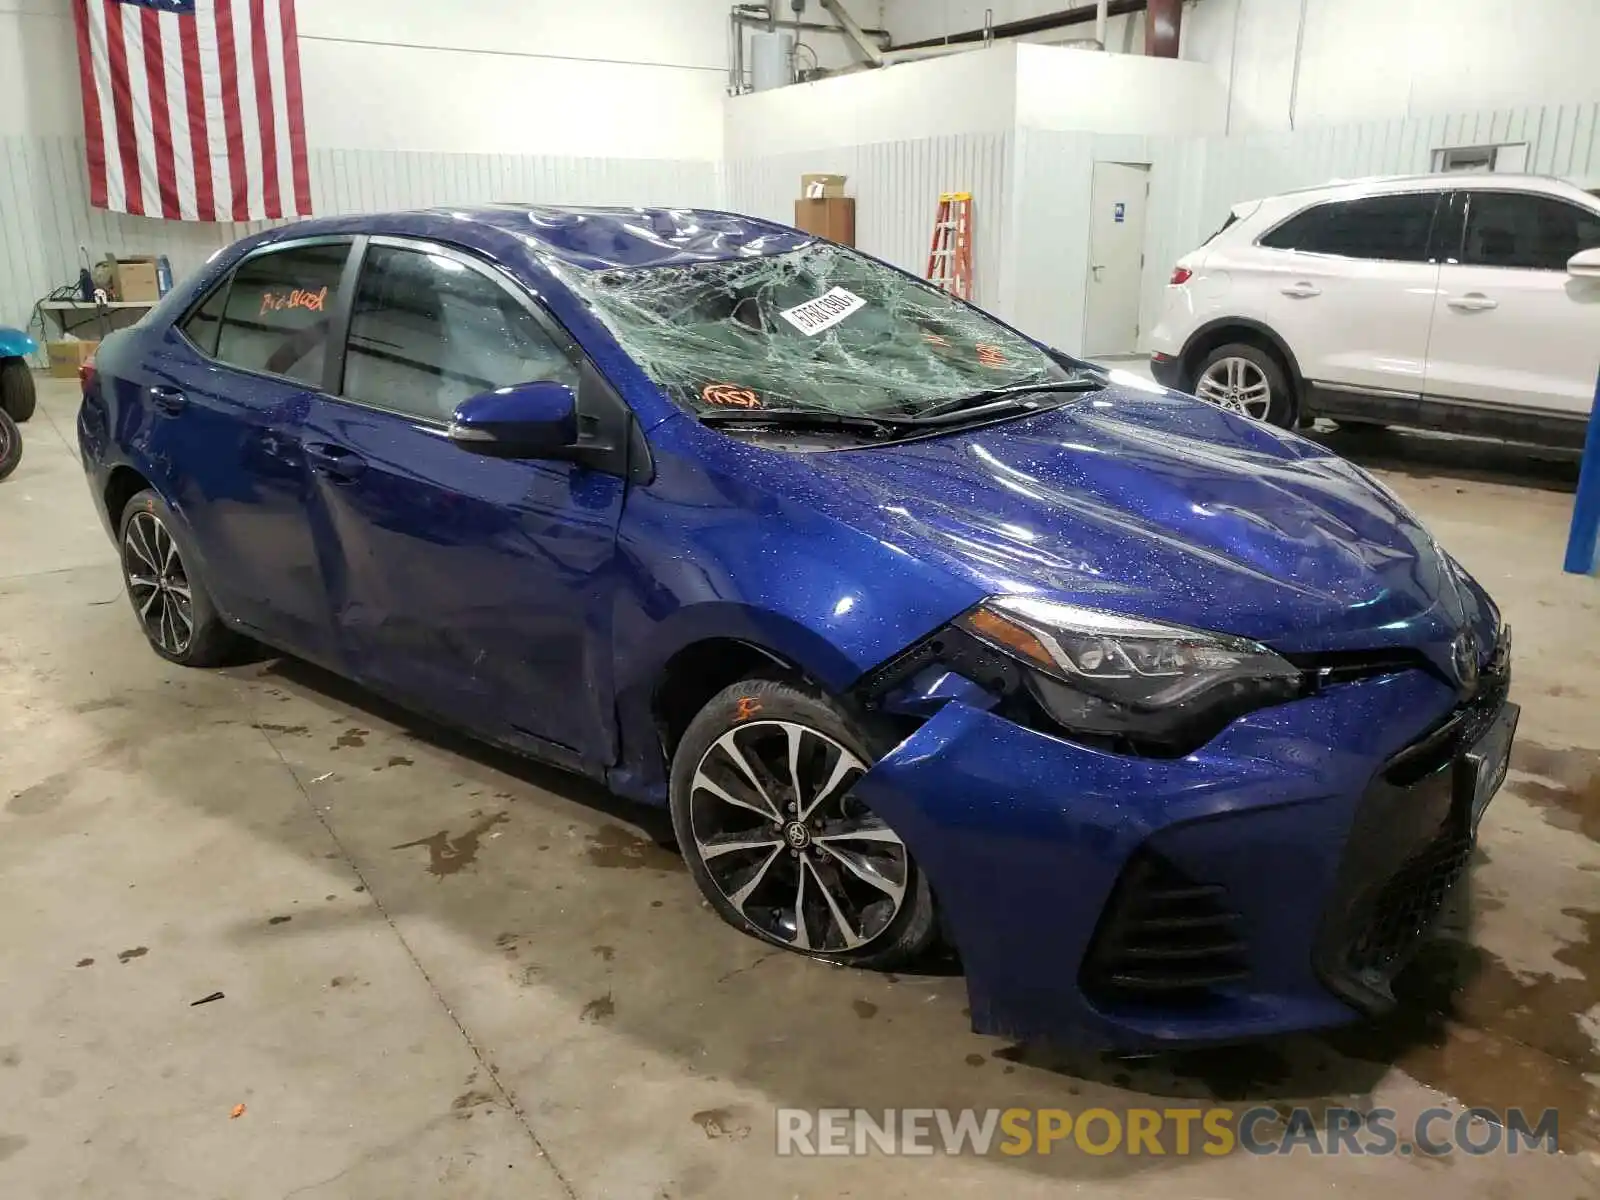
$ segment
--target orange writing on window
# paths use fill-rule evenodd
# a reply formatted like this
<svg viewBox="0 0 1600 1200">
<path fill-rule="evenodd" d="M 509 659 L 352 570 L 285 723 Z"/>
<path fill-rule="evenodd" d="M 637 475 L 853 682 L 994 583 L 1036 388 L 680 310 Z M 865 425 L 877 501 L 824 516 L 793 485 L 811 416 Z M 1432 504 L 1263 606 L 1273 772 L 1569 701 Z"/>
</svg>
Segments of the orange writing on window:
<svg viewBox="0 0 1600 1200">
<path fill-rule="evenodd" d="M 1008 365 L 1007 359 L 1000 348 L 991 344 L 980 344 L 975 347 L 978 360 L 984 366 L 994 368 L 1001 368 Z"/>
<path fill-rule="evenodd" d="M 702 391 L 702 399 L 708 404 L 731 407 L 751 409 L 761 407 L 761 401 L 754 391 L 729 384 L 707 384 Z"/>
<path fill-rule="evenodd" d="M 316 291 L 295 289 L 285 292 L 266 292 L 262 294 L 260 311 L 258 315 L 290 309 L 301 308 L 316 312 L 324 312 L 328 289 L 325 285 Z"/>
</svg>

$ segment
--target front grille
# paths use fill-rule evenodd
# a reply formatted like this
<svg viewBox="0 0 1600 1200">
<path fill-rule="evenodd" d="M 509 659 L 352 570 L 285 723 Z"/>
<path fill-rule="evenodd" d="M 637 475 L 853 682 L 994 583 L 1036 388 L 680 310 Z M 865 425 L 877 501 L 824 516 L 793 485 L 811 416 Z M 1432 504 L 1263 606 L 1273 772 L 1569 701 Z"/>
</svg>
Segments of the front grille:
<svg viewBox="0 0 1600 1200">
<path fill-rule="evenodd" d="M 1226 888 L 1195 881 L 1158 853 L 1147 849 L 1136 852 L 1115 886 L 1085 959 L 1081 977 L 1086 994 L 1099 1003 L 1209 999 L 1213 988 L 1245 979 L 1248 973 L 1245 943 L 1239 930 L 1240 916 L 1228 906 Z"/>
<path fill-rule="evenodd" d="M 1386 781 L 1401 786 L 1407 786 L 1447 767 L 1482 736 L 1499 713 L 1509 693 L 1510 679 L 1509 641 L 1503 636 L 1498 648 L 1483 669 L 1474 692 L 1434 728 L 1394 755 L 1384 766 L 1383 774 Z"/>
</svg>

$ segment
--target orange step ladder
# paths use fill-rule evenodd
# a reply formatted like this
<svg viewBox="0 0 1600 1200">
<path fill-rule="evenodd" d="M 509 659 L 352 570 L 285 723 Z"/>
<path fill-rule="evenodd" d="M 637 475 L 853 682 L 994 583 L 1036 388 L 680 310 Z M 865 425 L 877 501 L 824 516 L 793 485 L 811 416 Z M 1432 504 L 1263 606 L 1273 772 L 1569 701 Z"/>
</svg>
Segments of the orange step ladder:
<svg viewBox="0 0 1600 1200">
<path fill-rule="evenodd" d="M 926 278 L 943 290 L 964 300 L 972 299 L 972 195 L 967 191 L 940 194 L 930 249 Z"/>
</svg>

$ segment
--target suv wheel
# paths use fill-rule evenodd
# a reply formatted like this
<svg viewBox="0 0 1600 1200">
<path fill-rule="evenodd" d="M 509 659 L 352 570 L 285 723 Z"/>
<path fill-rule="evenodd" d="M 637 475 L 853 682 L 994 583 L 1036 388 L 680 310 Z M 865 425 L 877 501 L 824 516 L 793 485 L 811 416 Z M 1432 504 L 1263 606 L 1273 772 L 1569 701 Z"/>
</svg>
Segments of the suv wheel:
<svg viewBox="0 0 1600 1200">
<path fill-rule="evenodd" d="M 1254 345 L 1236 343 L 1218 347 L 1205 357 L 1196 374 L 1195 395 L 1224 409 L 1252 419 L 1287 428 L 1293 426 L 1295 406 L 1289 384 L 1281 367 L 1271 355 Z"/>
</svg>

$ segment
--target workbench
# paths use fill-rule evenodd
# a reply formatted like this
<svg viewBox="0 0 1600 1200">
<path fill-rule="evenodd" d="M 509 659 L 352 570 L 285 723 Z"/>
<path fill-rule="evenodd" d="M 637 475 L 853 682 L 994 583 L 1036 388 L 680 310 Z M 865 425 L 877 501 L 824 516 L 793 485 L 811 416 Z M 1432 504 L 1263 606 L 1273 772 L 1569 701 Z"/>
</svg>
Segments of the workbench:
<svg viewBox="0 0 1600 1200">
<path fill-rule="evenodd" d="M 47 300 L 38 305 L 42 314 L 54 319 L 62 334 L 75 333 L 88 326 L 97 337 L 102 333 L 100 309 L 105 309 L 105 330 L 119 329 L 137 321 L 160 301 L 109 301 L 102 306 L 79 300 Z"/>
</svg>

